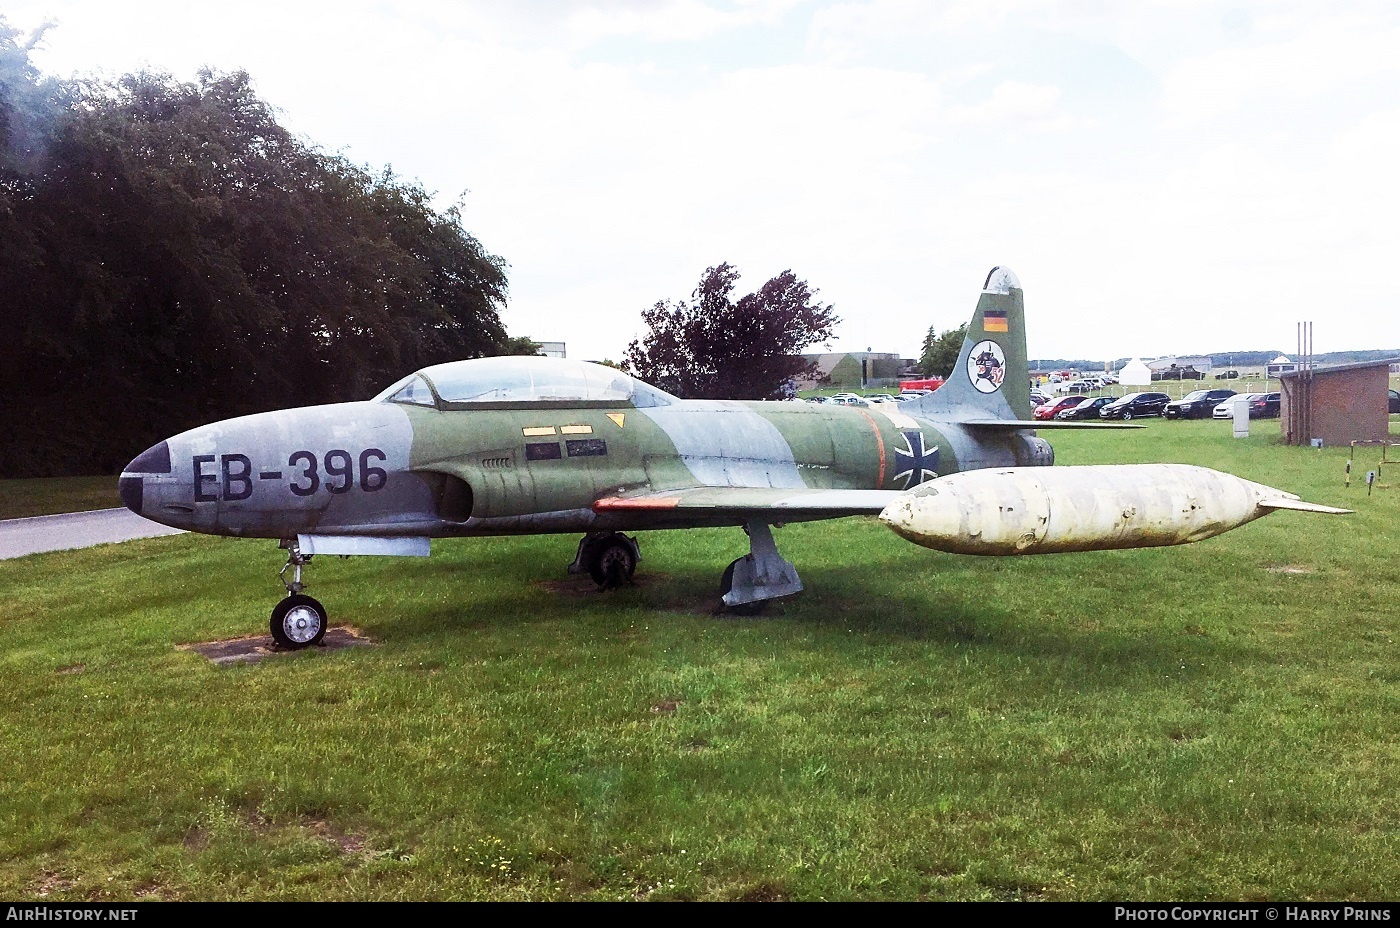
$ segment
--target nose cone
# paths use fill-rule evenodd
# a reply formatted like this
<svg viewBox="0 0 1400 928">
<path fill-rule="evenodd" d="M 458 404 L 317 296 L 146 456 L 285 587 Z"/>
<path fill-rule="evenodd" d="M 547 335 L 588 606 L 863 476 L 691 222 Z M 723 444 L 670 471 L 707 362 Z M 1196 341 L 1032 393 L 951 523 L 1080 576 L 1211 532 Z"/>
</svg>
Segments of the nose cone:
<svg viewBox="0 0 1400 928">
<path fill-rule="evenodd" d="M 966 515 L 957 494 L 926 483 L 917 489 L 901 495 L 881 512 L 879 520 L 903 537 L 918 544 L 940 550 L 959 550 L 955 543 L 967 534 Z"/>
<path fill-rule="evenodd" d="M 144 501 L 144 479 L 142 475 L 167 475 L 171 473 L 171 460 L 168 442 L 163 441 L 148 449 L 129 463 L 124 470 L 119 480 L 119 495 L 124 505 L 136 514 L 141 514 Z"/>
</svg>

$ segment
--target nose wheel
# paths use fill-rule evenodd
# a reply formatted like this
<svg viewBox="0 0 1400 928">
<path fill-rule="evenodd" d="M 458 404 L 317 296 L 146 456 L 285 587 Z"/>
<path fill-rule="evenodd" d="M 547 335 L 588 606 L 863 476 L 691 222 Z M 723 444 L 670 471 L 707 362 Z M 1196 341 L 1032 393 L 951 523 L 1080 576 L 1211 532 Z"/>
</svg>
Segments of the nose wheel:
<svg viewBox="0 0 1400 928">
<path fill-rule="evenodd" d="M 299 593 L 290 595 L 277 604 L 272 611 L 269 630 L 278 647 L 287 650 L 296 650 L 319 644 L 324 637 L 328 624 L 326 611 L 323 605 L 314 598 Z"/>
<path fill-rule="evenodd" d="M 302 592 L 306 585 L 302 578 L 303 569 L 310 563 L 311 555 L 302 555 L 296 543 L 285 544 L 288 550 L 288 562 L 278 574 L 289 595 L 274 607 L 270 620 L 270 633 L 277 647 L 284 650 L 297 650 L 320 644 L 328 627 L 328 617 L 325 607 L 318 601 Z M 293 570 L 292 580 L 288 580 L 286 574 L 289 569 Z"/>
</svg>

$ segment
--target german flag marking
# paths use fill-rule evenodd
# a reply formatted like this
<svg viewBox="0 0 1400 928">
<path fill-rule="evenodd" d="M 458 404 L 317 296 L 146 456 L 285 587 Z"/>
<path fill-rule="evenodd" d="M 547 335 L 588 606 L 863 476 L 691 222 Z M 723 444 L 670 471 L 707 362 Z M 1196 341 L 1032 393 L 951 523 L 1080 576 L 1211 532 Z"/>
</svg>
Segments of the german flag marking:
<svg viewBox="0 0 1400 928">
<path fill-rule="evenodd" d="M 1008 332 L 1008 324 L 1006 311 L 989 309 L 985 311 L 983 329 L 988 332 Z"/>
</svg>

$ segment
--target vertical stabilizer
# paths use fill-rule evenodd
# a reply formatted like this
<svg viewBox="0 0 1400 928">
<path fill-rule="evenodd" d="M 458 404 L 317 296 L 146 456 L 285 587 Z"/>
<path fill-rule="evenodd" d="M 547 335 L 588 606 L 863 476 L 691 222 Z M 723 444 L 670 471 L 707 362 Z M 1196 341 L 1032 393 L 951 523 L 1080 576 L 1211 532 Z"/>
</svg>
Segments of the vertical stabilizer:
<svg viewBox="0 0 1400 928">
<path fill-rule="evenodd" d="M 933 393 L 913 403 L 908 411 L 916 415 L 971 419 L 1004 419 L 1029 420 L 1032 414 L 1024 319 L 1023 291 L 1016 275 L 1006 267 L 994 267 L 988 275 L 956 364 L 944 384 Z"/>
</svg>

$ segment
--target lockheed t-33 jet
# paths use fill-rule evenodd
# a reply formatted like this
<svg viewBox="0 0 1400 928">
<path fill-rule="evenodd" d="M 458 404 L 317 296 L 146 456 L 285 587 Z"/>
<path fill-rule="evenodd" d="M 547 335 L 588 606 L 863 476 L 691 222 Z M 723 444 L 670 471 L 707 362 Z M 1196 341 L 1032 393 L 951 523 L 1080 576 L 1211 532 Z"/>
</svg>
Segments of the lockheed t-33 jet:
<svg viewBox="0 0 1400 928">
<path fill-rule="evenodd" d="M 986 279 L 955 369 L 940 389 L 917 400 L 864 407 L 817 406 L 799 402 L 680 400 L 607 365 L 540 357 L 495 357 L 438 364 L 413 373 L 370 400 L 263 413 L 206 425 L 167 439 L 134 458 L 120 477 L 120 497 L 133 512 L 166 525 L 209 534 L 279 540 L 289 557 L 280 574 L 288 594 L 272 611 L 270 630 L 279 647 L 293 649 L 319 643 L 328 625 L 326 608 L 304 593 L 303 569 L 315 554 L 428 556 L 432 538 L 547 533 L 582 533 L 571 572 L 587 572 L 601 588 L 629 581 L 641 556 L 633 531 L 742 525 L 751 550 L 728 566 L 720 583 L 723 604 L 742 613 L 803 589 L 795 567 L 778 553 L 770 527 L 794 522 L 873 514 L 906 539 L 939 550 L 985 555 L 1012 555 L 1180 544 L 1211 537 L 1279 508 L 1336 513 L 1347 511 L 1303 502 L 1292 494 L 1205 468 L 1177 464 L 1053 467 L 1054 451 L 1034 430 L 1087 424 L 1031 420 L 1022 287 L 1013 272 L 995 267 Z"/>
</svg>

